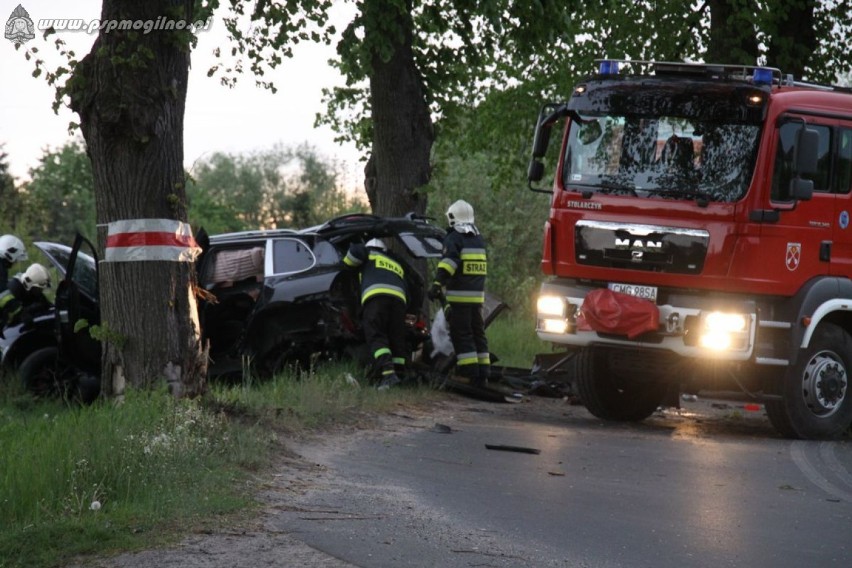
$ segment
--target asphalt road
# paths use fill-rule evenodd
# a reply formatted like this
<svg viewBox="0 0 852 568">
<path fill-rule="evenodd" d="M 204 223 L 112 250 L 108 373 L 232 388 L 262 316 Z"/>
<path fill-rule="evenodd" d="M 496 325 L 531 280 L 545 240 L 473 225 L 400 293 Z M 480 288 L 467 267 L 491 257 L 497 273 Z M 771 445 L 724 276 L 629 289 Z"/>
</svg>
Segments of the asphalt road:
<svg viewBox="0 0 852 568">
<path fill-rule="evenodd" d="M 316 467 L 300 480 L 308 489 L 288 496 L 288 504 L 267 517 L 266 529 L 295 538 L 341 562 L 361 567 L 644 567 L 847 567 L 852 565 L 852 441 L 806 442 L 778 438 L 761 409 L 747 410 L 742 404 L 703 400 L 685 404 L 682 410 L 661 412 L 640 424 L 606 424 L 590 416 L 583 408 L 557 400 L 532 397 L 528 403 L 511 405 L 459 400 L 432 415 L 407 415 L 404 409 L 382 430 L 346 436 L 334 444 L 296 448 Z M 506 445 L 539 450 L 539 454 L 488 449 L 485 445 Z"/>
</svg>

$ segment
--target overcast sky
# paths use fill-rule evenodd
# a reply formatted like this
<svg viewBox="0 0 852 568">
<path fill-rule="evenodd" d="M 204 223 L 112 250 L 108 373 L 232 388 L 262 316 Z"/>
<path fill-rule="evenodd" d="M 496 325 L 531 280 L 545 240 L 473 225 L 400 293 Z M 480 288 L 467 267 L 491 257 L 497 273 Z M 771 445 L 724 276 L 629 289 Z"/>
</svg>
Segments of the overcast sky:
<svg viewBox="0 0 852 568">
<path fill-rule="evenodd" d="M 279 141 L 287 146 L 309 142 L 326 158 L 343 160 L 347 189 L 360 186 L 363 167 L 358 162 L 358 155 L 353 145 L 341 146 L 333 142 L 334 134 L 327 128 L 313 129 L 314 115 L 322 110 L 320 90 L 344 83 L 338 73 L 326 64 L 334 54 L 334 46 L 298 45 L 293 59 L 283 63 L 272 78 L 279 90 L 276 95 L 255 86 L 253 75 L 243 75 L 235 89 L 220 86 L 218 77 L 208 78 L 207 71 L 215 59 L 212 54 L 213 47 L 226 45 L 226 31 L 220 15 L 213 18 L 209 31 L 199 33 L 198 47 L 193 51 L 185 118 L 185 165 L 189 169 L 195 161 L 217 151 L 242 152 L 268 148 Z M 24 60 L 23 49 L 16 51 L 12 42 L 2 37 L 0 41 L 0 143 L 7 154 L 12 174 L 20 179 L 28 177 L 27 171 L 36 165 L 45 148 L 57 148 L 69 139 L 68 122 L 78 121 L 77 115 L 63 107 L 58 115 L 52 112 L 53 91 L 43 77 L 32 78 L 33 62 Z M 4 26 L 19 3 L 37 25 L 40 19 L 56 18 L 99 19 L 101 8 L 101 0 L 0 0 L 0 18 Z M 37 28 L 36 38 L 27 42 L 26 47 L 36 47 L 54 66 L 61 61 L 53 46 L 53 38 L 60 37 L 81 57 L 89 51 L 96 35 L 80 31 L 63 31 L 45 41 Z M 338 18 L 345 24 L 348 6 L 338 6 Z"/>
</svg>

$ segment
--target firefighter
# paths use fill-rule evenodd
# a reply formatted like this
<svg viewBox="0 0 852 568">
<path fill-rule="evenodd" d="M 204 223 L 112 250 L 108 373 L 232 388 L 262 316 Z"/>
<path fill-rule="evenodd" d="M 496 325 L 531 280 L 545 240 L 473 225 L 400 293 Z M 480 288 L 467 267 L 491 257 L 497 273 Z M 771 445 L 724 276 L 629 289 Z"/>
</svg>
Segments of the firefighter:
<svg viewBox="0 0 852 568">
<path fill-rule="evenodd" d="M 31 323 L 36 314 L 46 311 L 51 306 L 50 302 L 44 295 L 44 290 L 50 286 L 50 278 L 47 269 L 40 264 L 34 263 L 22 274 L 18 274 L 8 281 L 8 289 L 0 293 L 0 326 L 4 327 L 18 322 Z"/>
<path fill-rule="evenodd" d="M 27 260 L 28 257 L 23 242 L 17 237 L 10 234 L 0 236 L 0 293 L 7 289 L 9 278 L 9 270 L 14 263 Z"/>
<path fill-rule="evenodd" d="M 375 367 L 381 375 L 378 390 L 386 390 L 402 382 L 406 363 L 405 352 L 405 323 L 407 300 L 407 290 L 404 264 L 390 253 L 382 239 L 373 238 L 365 244 L 352 243 L 343 262 L 348 268 L 361 268 L 360 281 L 362 312 L 362 323 L 367 344 L 371 351 Z"/>
<path fill-rule="evenodd" d="M 487 256 L 485 241 L 474 223 L 474 211 L 472 206 L 464 200 L 458 200 L 449 207 L 446 214 L 450 226 L 443 244 L 443 259 L 438 263 L 434 281 L 428 292 L 429 300 L 445 298 L 451 340 L 456 356 L 455 379 L 477 386 L 487 386 L 490 373 L 490 358 L 482 314 L 485 298 L 485 283 L 487 272 Z"/>
</svg>

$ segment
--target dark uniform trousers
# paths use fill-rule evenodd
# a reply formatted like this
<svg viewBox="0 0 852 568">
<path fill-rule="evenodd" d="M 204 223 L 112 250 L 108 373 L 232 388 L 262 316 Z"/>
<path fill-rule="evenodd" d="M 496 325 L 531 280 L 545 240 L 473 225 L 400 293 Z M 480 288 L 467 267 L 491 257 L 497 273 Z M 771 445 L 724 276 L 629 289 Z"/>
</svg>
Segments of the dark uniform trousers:
<svg viewBox="0 0 852 568">
<path fill-rule="evenodd" d="M 488 380 L 490 373 L 490 358 L 482 315 L 483 303 L 450 303 L 448 318 L 451 339 L 456 353 L 457 365 L 456 370 L 459 375 L 474 380 Z"/>
<path fill-rule="evenodd" d="M 406 305 L 401 299 L 394 296 L 381 294 L 370 297 L 363 306 L 362 321 L 366 342 L 370 349 L 376 370 L 382 378 L 395 372 L 399 377 L 403 379 L 406 346 L 405 335 L 405 317 Z"/>
</svg>

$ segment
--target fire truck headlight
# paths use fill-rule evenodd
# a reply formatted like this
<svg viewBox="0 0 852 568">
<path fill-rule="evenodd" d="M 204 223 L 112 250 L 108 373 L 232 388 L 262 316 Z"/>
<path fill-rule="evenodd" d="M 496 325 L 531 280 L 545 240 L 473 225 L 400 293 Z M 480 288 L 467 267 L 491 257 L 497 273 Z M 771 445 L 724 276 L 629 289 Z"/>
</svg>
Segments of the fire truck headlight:
<svg viewBox="0 0 852 568">
<path fill-rule="evenodd" d="M 569 328 L 567 299 L 561 296 L 551 295 L 546 294 L 539 297 L 537 301 L 537 330 L 547 333 L 562 334 L 567 332 Z"/>
<path fill-rule="evenodd" d="M 735 313 L 710 312 L 703 314 L 699 341 L 701 346 L 708 349 L 719 351 L 731 349 L 745 349 L 747 345 L 750 319 L 747 315 Z"/>
<path fill-rule="evenodd" d="M 540 326 L 542 332 L 551 333 L 561 334 L 566 332 L 568 328 L 568 322 L 564 319 L 540 319 Z"/>
<path fill-rule="evenodd" d="M 566 302 L 563 297 L 547 295 L 543 295 L 538 298 L 537 303 L 537 311 L 540 317 L 547 317 L 564 318 L 566 314 Z"/>
</svg>

